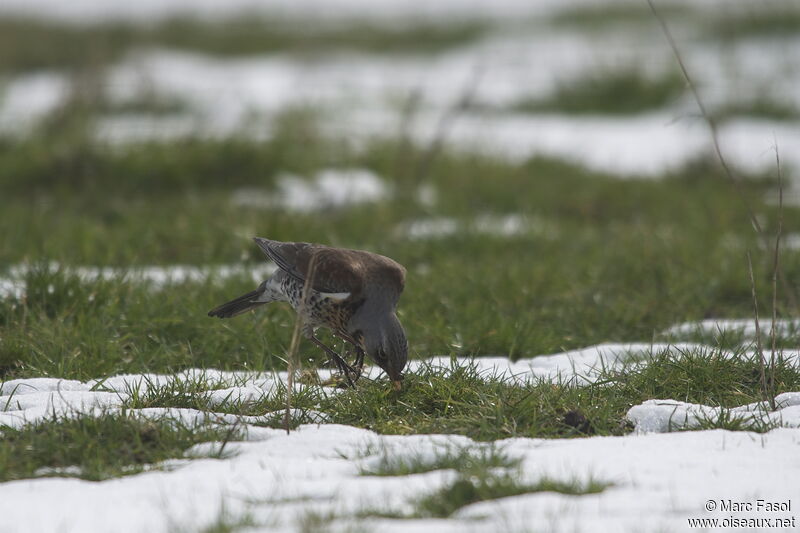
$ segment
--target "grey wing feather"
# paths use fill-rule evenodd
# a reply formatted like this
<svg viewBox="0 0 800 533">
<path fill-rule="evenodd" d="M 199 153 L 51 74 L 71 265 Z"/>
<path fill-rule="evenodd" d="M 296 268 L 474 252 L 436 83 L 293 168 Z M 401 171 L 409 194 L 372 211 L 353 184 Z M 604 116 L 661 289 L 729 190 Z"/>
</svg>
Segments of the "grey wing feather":
<svg viewBox="0 0 800 533">
<path fill-rule="evenodd" d="M 306 274 L 298 267 L 298 263 L 307 265 L 313 252 L 314 245 L 307 243 L 287 243 L 256 237 L 253 239 L 266 255 L 283 271 L 288 275 L 301 283 L 306 283 Z M 313 288 L 318 291 L 335 293 L 339 291 L 316 282 L 316 279 Z M 287 258 L 287 252 L 291 252 L 289 258 Z"/>
<path fill-rule="evenodd" d="M 286 259 L 278 250 L 278 246 L 284 243 L 282 243 L 258 237 L 254 237 L 253 239 L 266 255 L 282 270 L 297 280 L 301 282 L 305 281 L 304 277 L 296 268 L 293 264 L 289 263 Z"/>
</svg>

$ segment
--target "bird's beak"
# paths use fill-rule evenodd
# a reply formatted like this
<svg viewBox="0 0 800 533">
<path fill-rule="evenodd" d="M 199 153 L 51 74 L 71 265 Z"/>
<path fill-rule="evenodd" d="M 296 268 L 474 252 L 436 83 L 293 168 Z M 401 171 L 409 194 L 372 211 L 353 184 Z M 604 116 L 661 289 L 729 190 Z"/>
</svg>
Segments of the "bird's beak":
<svg viewBox="0 0 800 533">
<path fill-rule="evenodd" d="M 400 391 L 402 390 L 402 381 L 400 380 L 393 380 L 392 382 L 394 390 L 399 392 Z"/>
</svg>

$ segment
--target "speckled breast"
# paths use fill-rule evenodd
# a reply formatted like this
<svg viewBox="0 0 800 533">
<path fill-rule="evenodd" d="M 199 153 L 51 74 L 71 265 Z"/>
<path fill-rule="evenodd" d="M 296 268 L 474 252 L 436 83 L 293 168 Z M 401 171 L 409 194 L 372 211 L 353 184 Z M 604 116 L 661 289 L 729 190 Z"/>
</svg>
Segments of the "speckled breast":
<svg viewBox="0 0 800 533">
<path fill-rule="evenodd" d="M 322 297 L 319 292 L 311 290 L 307 301 L 305 312 L 307 324 L 316 327 L 322 326 L 337 330 L 347 331 L 347 324 L 355 309 L 353 303 L 348 301 L 338 301 Z M 281 283 L 284 293 L 295 311 L 300 312 L 303 286 L 292 278 L 287 278 Z"/>
</svg>

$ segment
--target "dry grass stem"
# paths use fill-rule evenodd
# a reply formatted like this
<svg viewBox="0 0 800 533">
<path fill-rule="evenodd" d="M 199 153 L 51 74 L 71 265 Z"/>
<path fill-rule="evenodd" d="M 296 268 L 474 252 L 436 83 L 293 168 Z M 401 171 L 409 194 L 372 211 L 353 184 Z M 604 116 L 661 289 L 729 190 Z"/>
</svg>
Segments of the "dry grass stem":
<svg viewBox="0 0 800 533">
<path fill-rule="evenodd" d="M 778 300 L 777 291 L 777 280 L 780 269 L 780 242 L 782 237 L 783 223 L 783 180 L 780 153 L 776 143 L 775 150 L 779 195 L 778 224 L 773 257 L 772 282 L 772 316 L 771 339 L 770 373 L 768 382 L 772 409 L 776 407 L 774 402 L 775 392 L 775 361 L 777 330 L 777 304 Z"/>
<path fill-rule="evenodd" d="M 708 113 L 696 85 L 688 71 L 675 41 L 665 21 L 659 13 L 651 0 L 646 0 L 653 14 L 657 20 L 669 44 L 679 66 L 683 76 L 699 108 L 703 118 L 709 128 L 715 153 L 725 174 L 731 182 L 747 212 L 749 219 L 765 249 L 770 249 L 769 239 L 755 214 L 739 180 L 735 176 L 727 162 L 720 147 L 718 129 L 716 122 L 712 116 Z M 800 306 L 797 298 L 782 270 L 778 268 L 777 275 L 780 279 L 792 307 L 800 315 Z"/>
<path fill-rule="evenodd" d="M 287 359 L 287 378 L 286 401 L 284 420 L 284 424 L 287 434 L 290 432 L 291 412 L 292 398 L 294 379 L 294 375 L 297 365 L 297 354 L 299 347 L 301 331 L 305 324 L 306 318 L 306 310 L 310 293 L 309 286 L 313 284 L 313 280 L 315 276 L 316 264 L 316 254 L 312 254 L 309 264 L 308 271 L 303 287 L 300 305 L 298 309 Z"/>
<path fill-rule="evenodd" d="M 418 186 L 424 182 L 430 170 L 431 165 L 441 151 L 444 142 L 453 124 L 460 115 L 469 109 L 472 105 L 484 71 L 481 67 L 476 67 L 466 84 L 457 102 L 443 114 L 437 125 L 436 129 L 430 143 L 421 156 L 417 166 L 414 184 Z"/>
<path fill-rule="evenodd" d="M 757 298 L 755 281 L 753 271 L 751 255 L 748 250 L 747 255 L 748 269 L 751 287 L 755 322 L 756 344 L 756 349 L 759 360 L 760 379 L 761 383 L 763 400 L 769 401 L 770 405 L 774 405 L 774 399 L 770 399 L 768 392 L 766 372 L 766 360 L 763 351 L 759 319 L 758 303 Z"/>
</svg>

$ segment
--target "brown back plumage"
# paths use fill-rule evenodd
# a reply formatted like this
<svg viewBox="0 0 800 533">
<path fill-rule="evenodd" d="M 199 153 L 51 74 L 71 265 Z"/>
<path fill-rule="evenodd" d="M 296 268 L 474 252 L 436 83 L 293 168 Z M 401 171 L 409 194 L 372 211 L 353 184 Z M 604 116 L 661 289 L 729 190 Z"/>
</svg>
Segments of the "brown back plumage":
<svg viewBox="0 0 800 533">
<path fill-rule="evenodd" d="M 302 284 L 306 281 L 312 257 L 314 257 L 314 273 L 311 287 L 316 291 L 334 293 L 351 292 L 351 299 L 360 299 L 367 292 L 379 291 L 395 303 L 404 289 L 406 272 L 404 267 L 390 258 L 366 251 L 334 248 L 322 245 L 299 242 L 280 242 L 256 237 L 255 241 L 268 257 L 282 270 Z"/>
</svg>

